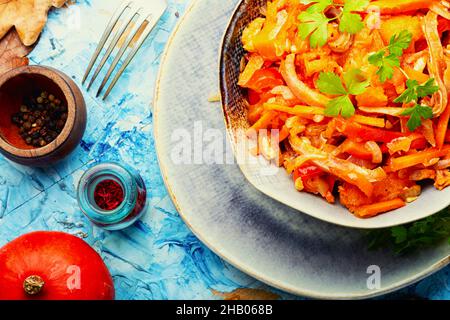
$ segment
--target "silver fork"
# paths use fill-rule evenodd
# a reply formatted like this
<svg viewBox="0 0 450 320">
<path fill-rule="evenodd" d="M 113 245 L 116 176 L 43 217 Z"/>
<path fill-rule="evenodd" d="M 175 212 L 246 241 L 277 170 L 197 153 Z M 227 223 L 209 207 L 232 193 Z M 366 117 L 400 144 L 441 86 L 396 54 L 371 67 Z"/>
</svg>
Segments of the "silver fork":
<svg viewBox="0 0 450 320">
<path fill-rule="evenodd" d="M 96 68 L 90 81 L 87 90 L 91 88 L 103 68 L 119 43 L 121 39 L 125 38 L 107 72 L 97 92 L 97 98 L 101 93 L 115 71 L 124 54 L 129 51 L 121 66 L 113 78 L 103 97 L 103 101 L 107 98 L 125 70 L 131 62 L 167 8 L 166 0 L 141 0 L 139 1 L 126 1 L 121 4 L 113 15 L 104 32 L 90 62 L 84 75 L 82 83 L 84 84 L 88 78 L 97 60 L 100 56 L 108 40 L 111 39 L 104 55 Z"/>
</svg>

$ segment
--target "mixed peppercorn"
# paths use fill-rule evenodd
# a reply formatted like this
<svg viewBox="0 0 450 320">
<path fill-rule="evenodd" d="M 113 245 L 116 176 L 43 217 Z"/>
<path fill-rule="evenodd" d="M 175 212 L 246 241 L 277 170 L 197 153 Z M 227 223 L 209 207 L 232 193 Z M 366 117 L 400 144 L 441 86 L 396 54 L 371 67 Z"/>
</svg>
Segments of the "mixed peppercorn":
<svg viewBox="0 0 450 320">
<path fill-rule="evenodd" d="M 19 129 L 20 135 L 28 145 L 35 147 L 43 147 L 55 140 L 62 131 L 66 123 L 68 116 L 68 111 L 67 106 L 63 104 L 61 100 L 55 97 L 54 95 L 44 91 L 38 95 L 28 98 L 20 108 L 19 112 L 14 114 L 11 120 Z"/>
</svg>

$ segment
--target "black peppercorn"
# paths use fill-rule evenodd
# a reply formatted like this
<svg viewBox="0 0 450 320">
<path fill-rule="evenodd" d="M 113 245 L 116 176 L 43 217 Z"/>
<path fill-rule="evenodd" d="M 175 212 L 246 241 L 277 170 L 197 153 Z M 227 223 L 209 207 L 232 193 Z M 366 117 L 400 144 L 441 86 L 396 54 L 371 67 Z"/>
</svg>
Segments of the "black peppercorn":
<svg viewBox="0 0 450 320">
<path fill-rule="evenodd" d="M 27 121 L 28 122 L 24 122 L 23 127 L 27 130 L 31 129 L 32 124 L 31 123 Z"/>
<path fill-rule="evenodd" d="M 42 147 L 50 143 L 57 138 L 58 134 L 62 132 L 68 117 L 67 106 L 62 103 L 62 101 L 52 94 L 44 91 L 34 96 L 24 100 L 23 104 L 19 107 L 19 112 L 11 116 L 11 122 L 19 127 L 19 133 L 26 143 L 35 147 Z"/>
<path fill-rule="evenodd" d="M 32 144 L 33 146 L 38 147 L 40 146 L 39 141 L 39 139 L 33 139 Z"/>
</svg>

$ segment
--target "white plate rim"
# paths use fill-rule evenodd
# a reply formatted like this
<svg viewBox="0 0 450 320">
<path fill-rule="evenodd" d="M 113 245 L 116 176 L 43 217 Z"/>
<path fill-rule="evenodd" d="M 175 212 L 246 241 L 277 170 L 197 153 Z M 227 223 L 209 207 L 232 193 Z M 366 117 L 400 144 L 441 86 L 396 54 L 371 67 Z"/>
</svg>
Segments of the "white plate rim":
<svg viewBox="0 0 450 320">
<path fill-rule="evenodd" d="M 159 101 L 161 80 L 172 43 L 183 24 L 196 5 L 201 0 L 193 0 L 187 8 L 185 12 L 176 25 L 168 40 L 162 56 L 155 86 L 153 102 L 154 134 L 156 152 L 163 179 L 170 197 L 181 218 L 198 239 L 222 259 L 238 269 L 256 279 L 273 287 L 291 294 L 310 298 L 327 300 L 331 299 L 340 300 L 357 300 L 368 299 L 391 293 L 406 287 L 419 281 L 435 273 L 450 264 L 450 255 L 440 261 L 433 264 L 419 273 L 404 280 L 385 288 L 376 290 L 368 294 L 325 295 L 316 291 L 303 290 L 296 287 L 285 285 L 281 285 L 268 278 L 263 274 L 254 271 L 243 266 L 240 261 L 237 261 L 227 256 L 222 249 L 211 243 L 203 236 L 201 232 L 191 225 L 181 205 L 178 201 L 167 175 L 167 169 L 165 165 L 162 161 L 160 142 L 158 138 L 158 117 Z"/>
</svg>

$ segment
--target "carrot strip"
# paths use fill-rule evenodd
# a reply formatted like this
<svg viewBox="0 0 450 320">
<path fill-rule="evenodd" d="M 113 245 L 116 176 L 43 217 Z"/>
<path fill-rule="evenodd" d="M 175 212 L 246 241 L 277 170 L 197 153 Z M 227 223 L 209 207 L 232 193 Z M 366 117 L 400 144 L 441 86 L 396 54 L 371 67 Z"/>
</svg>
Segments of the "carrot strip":
<svg viewBox="0 0 450 320">
<path fill-rule="evenodd" d="M 287 139 L 288 138 L 290 133 L 289 130 L 286 125 L 283 125 L 282 129 L 280 130 L 279 137 L 279 142 L 281 142 Z"/>
<path fill-rule="evenodd" d="M 434 148 L 430 148 L 426 150 L 417 153 L 396 158 L 392 159 L 390 166 L 391 171 L 398 171 L 402 169 L 408 168 L 416 165 L 423 164 L 435 158 L 439 158 L 444 156 L 450 152 L 450 145 L 445 145 L 442 149 Z"/>
<path fill-rule="evenodd" d="M 372 126 L 377 127 L 384 128 L 385 126 L 385 120 L 381 118 L 370 117 L 366 116 L 359 115 L 355 115 L 350 119 L 358 123 Z"/>
<path fill-rule="evenodd" d="M 392 200 L 381 202 L 376 203 L 359 207 L 354 210 L 355 215 L 361 218 L 368 218 L 373 217 L 382 213 L 398 209 L 405 206 L 407 204 L 401 198 L 397 198 Z"/>
<path fill-rule="evenodd" d="M 405 73 L 407 74 L 410 79 L 418 81 L 420 83 L 425 83 L 430 78 L 429 75 L 424 74 L 423 72 L 417 71 L 414 69 L 408 66 L 405 66 L 404 69 Z"/>
<path fill-rule="evenodd" d="M 267 110 L 273 110 L 293 115 L 303 115 L 307 114 L 318 115 L 323 115 L 324 113 L 324 108 L 319 107 L 303 106 L 298 105 L 298 106 L 291 107 L 275 104 L 264 103 L 264 108 Z"/>
<path fill-rule="evenodd" d="M 247 132 L 247 136 L 251 136 L 256 132 L 257 132 L 262 129 L 267 129 L 267 128 L 275 117 L 277 116 L 277 112 L 273 111 L 269 111 L 261 116 L 261 117 Z"/>
</svg>

